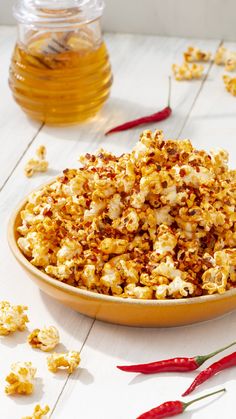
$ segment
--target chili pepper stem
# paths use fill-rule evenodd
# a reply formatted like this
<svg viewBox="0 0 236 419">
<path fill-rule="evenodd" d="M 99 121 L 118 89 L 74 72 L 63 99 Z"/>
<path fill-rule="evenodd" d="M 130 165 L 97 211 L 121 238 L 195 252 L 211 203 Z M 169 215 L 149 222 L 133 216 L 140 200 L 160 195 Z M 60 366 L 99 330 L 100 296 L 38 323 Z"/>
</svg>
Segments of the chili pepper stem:
<svg viewBox="0 0 236 419">
<path fill-rule="evenodd" d="M 192 400 L 188 402 L 184 402 L 183 405 L 183 410 L 184 410 L 192 404 L 196 402 L 209 397 L 222 392 L 224 392 L 227 390 L 224 388 L 219 390 L 205 395 Z"/>
<path fill-rule="evenodd" d="M 222 352 L 227 349 L 236 344 L 236 341 L 234 341 L 234 342 L 228 345 L 217 350 L 206 355 L 196 356 L 195 359 L 198 365 L 201 366 L 204 362 L 221 352 Z"/>
</svg>

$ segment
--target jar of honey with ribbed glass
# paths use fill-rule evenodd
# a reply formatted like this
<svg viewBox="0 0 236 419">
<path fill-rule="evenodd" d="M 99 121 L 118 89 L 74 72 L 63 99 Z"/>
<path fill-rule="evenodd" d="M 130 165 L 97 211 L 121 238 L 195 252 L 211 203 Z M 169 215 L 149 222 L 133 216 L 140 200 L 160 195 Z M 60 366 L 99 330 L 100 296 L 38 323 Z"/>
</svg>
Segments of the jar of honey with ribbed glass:
<svg viewBox="0 0 236 419">
<path fill-rule="evenodd" d="M 104 5 L 102 0 L 18 0 L 13 11 L 18 23 L 18 36 L 10 67 L 9 83 L 15 100 L 26 114 L 35 120 L 54 125 L 66 125 L 78 123 L 96 115 L 108 97 L 112 82 L 112 75 L 106 46 L 102 38 L 100 20 Z"/>
</svg>

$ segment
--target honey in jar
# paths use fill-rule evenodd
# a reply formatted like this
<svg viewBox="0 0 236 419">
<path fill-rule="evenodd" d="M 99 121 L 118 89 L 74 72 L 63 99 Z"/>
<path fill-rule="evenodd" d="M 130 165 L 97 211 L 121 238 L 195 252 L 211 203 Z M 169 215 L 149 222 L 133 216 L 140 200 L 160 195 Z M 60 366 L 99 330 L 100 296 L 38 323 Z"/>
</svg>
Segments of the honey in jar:
<svg viewBox="0 0 236 419">
<path fill-rule="evenodd" d="M 103 8 L 103 1 L 94 0 L 21 0 L 16 4 L 15 15 L 18 21 L 18 40 L 11 61 L 9 83 L 15 100 L 27 115 L 42 122 L 55 125 L 66 125 L 81 122 L 95 115 L 108 98 L 112 82 L 112 75 L 107 50 L 101 35 L 100 18 Z"/>
</svg>

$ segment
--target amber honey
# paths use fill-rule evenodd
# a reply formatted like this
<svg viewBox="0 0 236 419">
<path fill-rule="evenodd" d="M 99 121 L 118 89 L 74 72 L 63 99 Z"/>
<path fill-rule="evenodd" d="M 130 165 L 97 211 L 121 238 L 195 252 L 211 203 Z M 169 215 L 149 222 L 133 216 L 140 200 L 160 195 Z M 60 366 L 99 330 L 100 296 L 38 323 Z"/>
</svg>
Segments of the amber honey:
<svg viewBox="0 0 236 419">
<path fill-rule="evenodd" d="M 85 120 L 95 115 L 108 98 L 112 81 L 112 76 L 107 51 L 104 42 L 97 45 L 89 42 L 88 38 L 80 38 L 73 35 L 67 38 L 60 36 L 52 37 L 48 36 L 37 37 L 26 46 L 16 45 L 11 62 L 9 82 L 14 98 L 28 116 L 34 119 L 53 125 L 64 125 L 77 123 Z"/>
</svg>

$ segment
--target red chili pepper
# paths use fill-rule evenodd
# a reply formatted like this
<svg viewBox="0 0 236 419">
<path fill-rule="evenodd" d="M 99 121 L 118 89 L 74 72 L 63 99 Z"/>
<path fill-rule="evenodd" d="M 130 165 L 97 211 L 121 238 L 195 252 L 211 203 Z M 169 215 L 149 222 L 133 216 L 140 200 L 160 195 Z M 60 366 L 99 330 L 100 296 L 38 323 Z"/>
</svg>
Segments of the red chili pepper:
<svg viewBox="0 0 236 419">
<path fill-rule="evenodd" d="M 207 360 L 212 357 L 221 352 L 236 344 L 236 342 L 231 343 L 231 344 L 217 350 L 209 354 L 201 356 L 196 356 L 192 358 L 181 357 L 164 360 L 159 361 L 150 363 L 133 365 L 127 366 L 117 366 L 117 368 L 123 371 L 130 372 L 140 373 L 145 374 L 151 374 L 161 372 L 181 372 L 192 371 L 196 369 L 200 366 Z"/>
<path fill-rule="evenodd" d="M 233 352 L 233 353 L 224 357 L 218 361 L 212 364 L 207 368 L 199 373 L 194 380 L 187 390 L 181 396 L 185 396 L 191 393 L 194 389 L 207 380 L 221 371 L 231 367 L 236 366 L 236 352 Z"/>
<path fill-rule="evenodd" d="M 184 412 L 187 407 L 193 403 L 221 392 L 225 392 L 226 390 L 225 389 L 221 389 L 212 393 L 202 396 L 187 403 L 186 403 L 179 401 L 172 401 L 166 402 L 140 415 L 137 419 L 159 419 L 177 415 Z"/>
<path fill-rule="evenodd" d="M 168 106 L 163 109 L 162 110 L 147 116 L 141 117 L 137 119 L 126 122 L 111 129 L 106 132 L 105 135 L 108 135 L 115 132 L 118 132 L 131 129 L 131 128 L 153 122 L 158 122 L 166 119 L 171 115 L 172 111 L 171 107 L 170 106 L 170 98 L 171 84 L 171 80 L 169 77 L 169 89 Z"/>
</svg>

